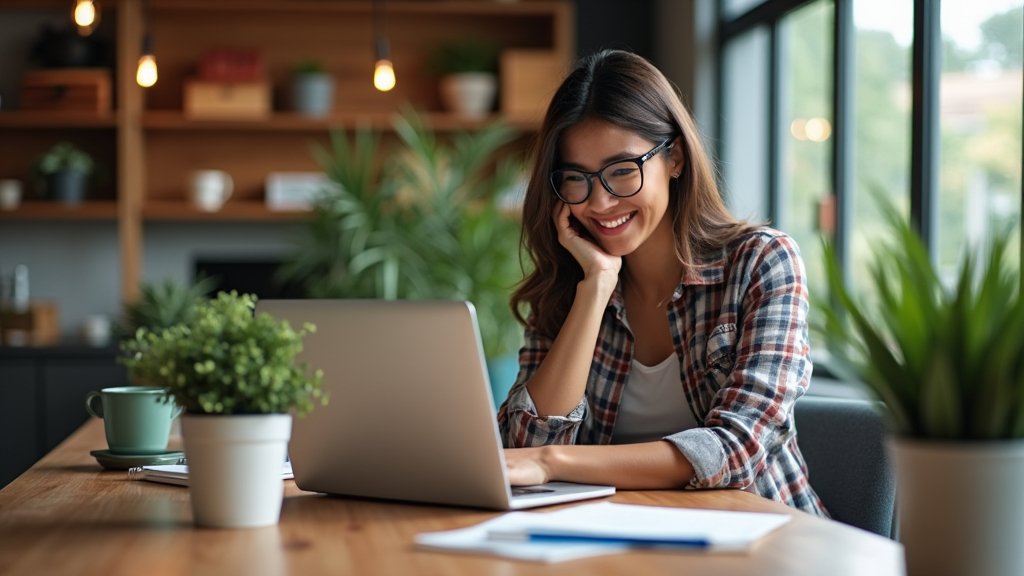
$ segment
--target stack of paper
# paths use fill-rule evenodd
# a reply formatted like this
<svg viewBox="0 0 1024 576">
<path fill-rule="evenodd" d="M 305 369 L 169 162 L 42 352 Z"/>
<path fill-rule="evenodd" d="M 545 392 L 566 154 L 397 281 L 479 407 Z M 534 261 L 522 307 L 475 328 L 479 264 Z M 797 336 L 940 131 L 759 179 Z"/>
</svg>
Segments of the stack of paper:
<svg viewBox="0 0 1024 576">
<path fill-rule="evenodd" d="M 790 515 L 631 505 L 603 502 L 576 506 L 552 512 L 519 512 L 509 513 L 476 526 L 458 530 L 417 535 L 416 544 L 423 548 L 458 552 L 485 553 L 519 559 L 552 562 L 617 552 L 632 548 L 649 548 L 722 552 L 743 552 L 757 540 L 790 520 Z"/>
</svg>

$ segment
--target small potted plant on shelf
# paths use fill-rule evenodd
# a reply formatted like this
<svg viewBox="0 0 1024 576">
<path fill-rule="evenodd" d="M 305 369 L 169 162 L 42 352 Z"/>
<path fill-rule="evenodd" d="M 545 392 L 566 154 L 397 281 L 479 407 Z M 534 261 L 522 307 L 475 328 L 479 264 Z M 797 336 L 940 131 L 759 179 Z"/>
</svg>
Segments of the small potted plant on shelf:
<svg viewBox="0 0 1024 576">
<path fill-rule="evenodd" d="M 36 172 L 44 181 L 44 185 L 48 195 L 59 201 L 69 204 L 78 204 L 85 198 L 88 179 L 95 167 L 94 161 L 90 155 L 69 142 L 63 141 L 57 143 L 38 159 L 36 166 Z"/>
<path fill-rule="evenodd" d="M 190 497 L 195 523 L 211 527 L 256 527 L 278 523 L 283 495 L 282 470 L 291 429 L 291 411 L 303 416 L 318 402 L 327 403 L 322 390 L 323 372 L 296 363 L 296 357 L 302 350 L 304 336 L 316 330 L 310 323 L 297 330 L 265 313 L 254 314 L 255 296 L 222 292 L 214 299 L 197 304 L 191 319 L 156 332 L 141 327 L 132 338 L 122 341 L 123 360 L 133 377 L 151 385 L 166 387 L 171 398 L 186 411 L 182 417 L 182 434 L 189 467 Z"/>
<path fill-rule="evenodd" d="M 460 115 L 472 118 L 480 118 L 486 116 L 494 107 L 497 91 L 498 56 L 499 52 L 497 45 L 487 41 L 470 39 L 458 41 L 445 42 L 437 46 L 430 59 L 430 66 L 440 78 L 440 93 L 442 102 L 448 110 Z"/>
<path fill-rule="evenodd" d="M 333 76 L 328 73 L 325 66 L 320 60 L 309 58 L 298 62 L 292 67 L 291 78 L 291 94 L 293 107 L 299 114 L 315 117 L 320 117 L 329 115 L 333 109 L 334 88 L 335 84 Z"/>
<path fill-rule="evenodd" d="M 888 445 L 896 470 L 901 540 L 905 546 L 908 575 L 915 576 L 1024 574 L 1024 557 L 1018 545 L 1024 541 L 1024 496 L 1019 485 L 1024 474 L 1024 300 L 1016 254 L 1010 255 L 1011 236 L 1008 231 L 996 232 L 987 257 L 964 256 L 956 277 L 945 280 L 931 262 L 927 249 L 905 219 L 890 206 L 884 213 L 894 235 L 889 243 L 879 247 L 869 282 L 877 296 L 870 301 L 852 294 L 844 284 L 834 246 L 825 242 L 825 254 L 831 297 L 839 304 L 834 308 L 828 299 L 817 301 L 818 320 L 813 325 L 827 340 L 832 368 L 851 380 L 863 382 L 884 404 L 892 432 Z"/>
</svg>

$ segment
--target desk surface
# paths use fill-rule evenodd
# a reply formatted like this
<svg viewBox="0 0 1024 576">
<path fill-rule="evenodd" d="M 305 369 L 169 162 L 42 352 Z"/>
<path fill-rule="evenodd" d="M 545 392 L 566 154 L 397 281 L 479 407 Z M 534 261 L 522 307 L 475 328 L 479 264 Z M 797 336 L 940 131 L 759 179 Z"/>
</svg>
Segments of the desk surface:
<svg viewBox="0 0 1024 576">
<path fill-rule="evenodd" d="M 197 529 L 192 525 L 187 488 L 128 480 L 125 471 L 102 471 L 88 451 L 105 447 L 101 422 L 93 419 L 0 493 L 0 574 L 146 575 L 315 574 L 401 575 L 424 574 L 462 575 L 607 574 L 830 575 L 902 576 L 903 548 L 890 540 L 835 522 L 817 518 L 742 491 L 622 491 L 610 499 L 616 502 L 734 510 L 792 513 L 794 520 L 757 543 L 749 554 L 730 555 L 695 552 L 633 552 L 554 564 L 542 564 L 418 550 L 412 544 L 415 533 L 465 527 L 495 516 L 494 512 L 435 506 L 328 497 L 304 492 L 287 482 L 280 524 L 269 528 L 226 530 Z"/>
</svg>

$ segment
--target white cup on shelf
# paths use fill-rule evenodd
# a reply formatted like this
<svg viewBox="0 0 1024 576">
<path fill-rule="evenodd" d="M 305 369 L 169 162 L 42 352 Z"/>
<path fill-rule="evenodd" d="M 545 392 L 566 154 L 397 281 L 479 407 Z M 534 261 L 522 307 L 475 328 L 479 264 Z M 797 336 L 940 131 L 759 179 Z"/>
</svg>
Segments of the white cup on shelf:
<svg viewBox="0 0 1024 576">
<path fill-rule="evenodd" d="M 214 212 L 219 210 L 230 197 L 233 191 L 233 180 L 227 172 L 214 169 L 204 169 L 192 172 L 190 179 L 190 186 L 192 201 L 196 208 L 205 212 Z"/>
<path fill-rule="evenodd" d="M 0 179 L 0 210 L 11 211 L 17 209 L 21 201 L 22 195 L 22 182 L 16 179 Z"/>
</svg>

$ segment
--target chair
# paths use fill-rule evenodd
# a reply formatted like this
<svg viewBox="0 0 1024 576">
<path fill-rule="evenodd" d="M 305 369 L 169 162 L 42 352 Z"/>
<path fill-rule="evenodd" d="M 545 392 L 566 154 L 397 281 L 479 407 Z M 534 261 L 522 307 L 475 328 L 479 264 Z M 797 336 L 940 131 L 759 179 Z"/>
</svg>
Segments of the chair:
<svg viewBox="0 0 1024 576">
<path fill-rule="evenodd" d="M 804 396 L 796 402 L 795 411 L 798 444 L 808 467 L 810 483 L 835 520 L 896 540 L 895 487 L 895 476 L 884 445 L 886 431 L 878 403 L 867 400 L 818 396 Z"/>
</svg>

